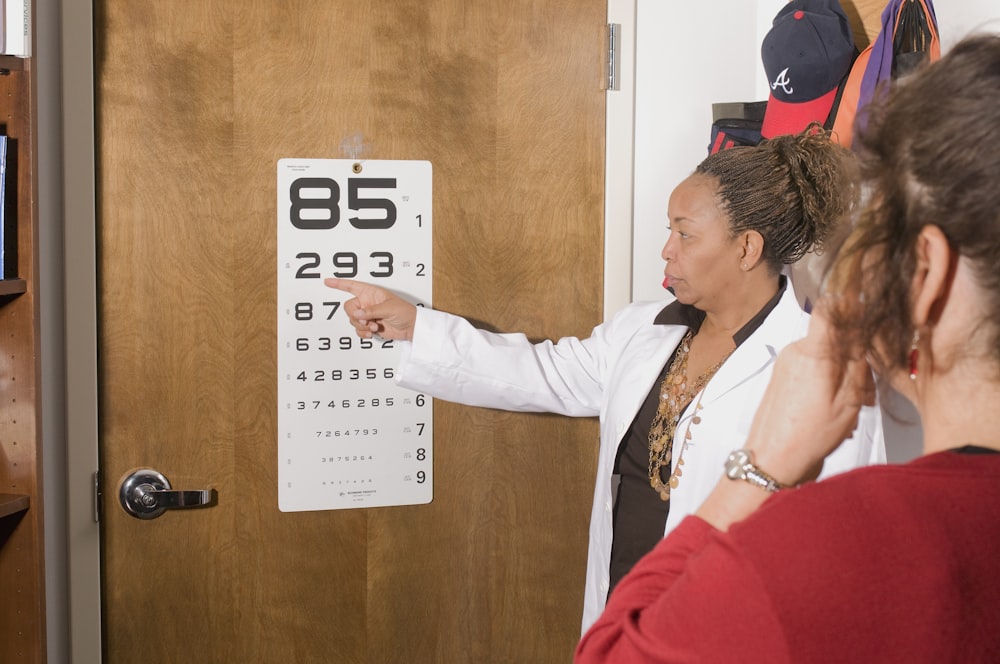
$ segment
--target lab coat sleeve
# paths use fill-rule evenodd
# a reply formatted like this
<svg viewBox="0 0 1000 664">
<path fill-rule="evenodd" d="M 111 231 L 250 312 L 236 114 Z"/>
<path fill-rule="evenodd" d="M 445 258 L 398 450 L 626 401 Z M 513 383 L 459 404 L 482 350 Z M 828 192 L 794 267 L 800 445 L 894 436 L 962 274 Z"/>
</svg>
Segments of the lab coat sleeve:
<svg viewBox="0 0 1000 664">
<path fill-rule="evenodd" d="M 468 405 L 526 412 L 549 412 L 573 416 L 595 416 L 599 414 L 611 345 L 608 340 L 611 333 L 606 325 L 598 326 L 588 339 L 564 338 L 555 343 L 547 340 L 534 344 L 521 333 L 501 334 L 477 329 L 463 318 L 439 311 L 418 309 L 412 342 L 398 342 L 402 353 L 395 380 L 399 385 L 438 398 Z"/>
</svg>

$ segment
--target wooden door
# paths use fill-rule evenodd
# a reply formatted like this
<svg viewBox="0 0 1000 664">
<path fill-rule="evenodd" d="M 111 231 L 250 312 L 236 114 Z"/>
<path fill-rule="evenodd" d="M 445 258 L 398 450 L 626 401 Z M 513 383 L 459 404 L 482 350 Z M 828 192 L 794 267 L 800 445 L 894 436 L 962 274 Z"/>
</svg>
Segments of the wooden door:
<svg viewBox="0 0 1000 664">
<path fill-rule="evenodd" d="M 346 1 L 180 0 L 151 2 L 95 1 L 98 156 L 100 437 L 106 663 L 200 662 L 568 662 L 579 634 L 588 523 L 597 445 L 597 422 L 542 415 L 520 415 L 435 402 L 434 501 L 420 506 L 296 513 L 278 511 L 276 433 L 276 163 L 282 157 L 342 158 L 341 141 L 360 133 L 369 159 L 429 159 L 434 165 L 434 305 L 501 330 L 520 330 L 536 338 L 588 334 L 601 312 L 604 102 L 601 77 L 607 4 L 602 0 L 392 0 Z M 155 467 L 179 489 L 216 489 L 217 506 L 170 512 L 155 520 L 135 520 L 117 504 L 118 480 L 135 467 Z"/>
</svg>

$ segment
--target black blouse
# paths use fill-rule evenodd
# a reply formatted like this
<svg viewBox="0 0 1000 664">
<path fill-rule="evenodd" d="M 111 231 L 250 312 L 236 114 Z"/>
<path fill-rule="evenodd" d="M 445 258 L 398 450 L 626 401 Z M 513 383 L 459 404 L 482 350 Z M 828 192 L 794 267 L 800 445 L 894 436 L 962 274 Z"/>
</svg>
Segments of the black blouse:
<svg viewBox="0 0 1000 664">
<path fill-rule="evenodd" d="M 610 564 L 610 592 L 639 559 L 654 548 L 663 537 L 670 501 L 662 502 L 658 493 L 651 488 L 648 474 L 649 452 L 648 435 L 658 404 L 660 386 L 677 352 L 676 348 L 665 364 L 619 446 L 614 470 L 618 485 L 614 502 L 613 523 L 613 537 Z M 653 321 L 658 325 L 682 325 L 697 333 L 705 317 L 703 312 L 691 306 L 675 301 L 665 307 Z M 779 290 L 751 320 L 734 335 L 733 340 L 737 347 L 753 334 L 777 305 L 786 289 L 787 279 L 783 274 L 779 279 Z"/>
</svg>

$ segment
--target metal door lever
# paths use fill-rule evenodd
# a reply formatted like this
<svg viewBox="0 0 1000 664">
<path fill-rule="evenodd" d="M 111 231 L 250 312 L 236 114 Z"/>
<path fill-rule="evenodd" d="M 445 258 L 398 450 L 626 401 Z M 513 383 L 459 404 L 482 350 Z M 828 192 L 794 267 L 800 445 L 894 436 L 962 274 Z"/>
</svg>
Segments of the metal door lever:
<svg viewBox="0 0 1000 664">
<path fill-rule="evenodd" d="M 119 500 L 125 511 L 132 516 L 142 519 L 152 519 L 160 516 L 168 509 L 200 507 L 212 505 L 214 498 L 214 489 L 187 491 L 172 490 L 169 481 L 160 473 L 151 469 L 140 469 L 123 476 L 119 486 Z"/>
</svg>

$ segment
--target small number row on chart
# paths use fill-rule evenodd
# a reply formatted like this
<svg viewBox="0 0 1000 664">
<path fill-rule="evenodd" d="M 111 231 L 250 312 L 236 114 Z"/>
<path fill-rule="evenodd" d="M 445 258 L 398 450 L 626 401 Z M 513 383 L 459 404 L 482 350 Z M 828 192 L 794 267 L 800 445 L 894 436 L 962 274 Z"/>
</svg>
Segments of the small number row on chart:
<svg viewBox="0 0 1000 664">
<path fill-rule="evenodd" d="M 320 457 L 320 463 L 344 463 L 374 461 L 374 455 L 367 455 L 361 454 L 359 455 L 350 455 L 328 456 Z M 409 460 L 424 461 L 428 458 L 426 448 L 418 448 L 413 451 L 407 451 L 402 454 L 403 459 Z"/>
<path fill-rule="evenodd" d="M 303 382 L 317 382 L 351 380 L 363 380 L 392 379 L 394 375 L 394 369 L 389 367 L 380 369 L 370 367 L 365 369 L 350 369 L 346 370 L 338 369 L 325 370 L 319 369 L 304 370 L 294 375 L 294 379 Z M 285 379 L 292 380 L 292 374 L 287 374 Z"/>
<path fill-rule="evenodd" d="M 396 397 L 348 399 L 338 400 L 322 400 L 300 401 L 295 402 L 295 410 L 316 410 L 340 408 L 364 408 L 368 407 L 377 408 L 394 406 L 398 403 L 402 405 L 409 405 L 414 404 L 420 408 L 428 402 L 424 395 L 420 394 L 413 398 L 407 397 L 400 399 Z M 291 408 L 291 403 L 286 407 Z"/>
<path fill-rule="evenodd" d="M 375 343 L 370 339 L 358 339 L 348 336 L 344 336 L 335 340 L 329 337 L 319 337 L 312 339 L 305 337 L 297 338 L 293 341 L 286 342 L 286 348 L 294 348 L 297 352 L 342 350 L 346 351 L 375 349 L 393 349 L 392 340 L 381 340 Z"/>
<path fill-rule="evenodd" d="M 316 438 L 362 437 L 379 435 L 379 429 L 375 428 L 356 428 L 354 429 L 332 430 L 321 430 L 315 431 Z M 416 423 L 413 427 L 406 425 L 403 426 L 403 433 L 415 433 L 419 436 L 423 435 L 425 427 L 425 423 Z M 423 460 L 422 457 L 425 451 L 421 448 L 418 452 L 418 460 Z M 402 458 L 410 458 L 410 452 L 405 452 Z"/>
</svg>

